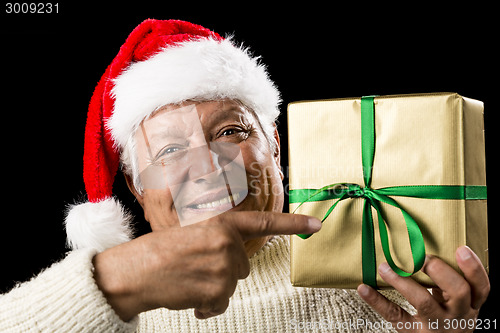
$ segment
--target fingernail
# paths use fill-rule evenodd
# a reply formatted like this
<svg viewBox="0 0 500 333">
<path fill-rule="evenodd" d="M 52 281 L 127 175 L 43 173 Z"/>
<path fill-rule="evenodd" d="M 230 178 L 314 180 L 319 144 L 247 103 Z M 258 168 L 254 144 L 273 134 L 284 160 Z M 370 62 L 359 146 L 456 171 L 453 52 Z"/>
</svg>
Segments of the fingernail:
<svg viewBox="0 0 500 333">
<path fill-rule="evenodd" d="M 370 292 L 370 288 L 366 285 L 364 284 L 362 284 L 358 286 L 358 293 L 362 296 L 368 296 Z"/>
<path fill-rule="evenodd" d="M 458 248 L 458 254 L 461 260 L 465 261 L 469 259 L 472 256 L 470 248 L 466 246 L 462 246 Z"/>
<path fill-rule="evenodd" d="M 389 263 L 383 262 L 385 263 L 380 264 L 378 269 L 381 274 L 385 274 L 391 271 L 391 267 L 387 264 Z"/>
<path fill-rule="evenodd" d="M 310 232 L 316 232 L 320 230 L 322 226 L 322 225 L 321 221 L 316 218 L 312 217 L 309 217 L 308 220 L 308 225 Z"/>
</svg>

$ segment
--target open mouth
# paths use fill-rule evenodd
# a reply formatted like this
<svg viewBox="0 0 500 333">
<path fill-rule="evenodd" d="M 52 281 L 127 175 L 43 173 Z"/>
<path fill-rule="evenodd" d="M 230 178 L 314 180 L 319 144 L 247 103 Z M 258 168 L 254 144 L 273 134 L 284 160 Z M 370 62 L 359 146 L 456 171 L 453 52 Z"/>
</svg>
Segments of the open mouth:
<svg viewBox="0 0 500 333">
<path fill-rule="evenodd" d="M 185 210 L 202 212 L 211 211 L 224 211 L 229 210 L 237 205 L 243 201 L 246 196 L 248 192 L 246 189 L 241 191 L 230 194 L 227 193 L 229 192 L 225 189 L 214 195 L 208 195 L 204 198 L 196 200 L 192 203 L 185 206 Z"/>
<path fill-rule="evenodd" d="M 228 203 L 235 202 L 241 197 L 240 193 L 236 193 L 232 195 L 229 195 L 219 200 L 211 201 L 211 202 L 187 206 L 190 208 L 201 209 L 212 208 L 216 208 L 220 206 Z"/>
</svg>

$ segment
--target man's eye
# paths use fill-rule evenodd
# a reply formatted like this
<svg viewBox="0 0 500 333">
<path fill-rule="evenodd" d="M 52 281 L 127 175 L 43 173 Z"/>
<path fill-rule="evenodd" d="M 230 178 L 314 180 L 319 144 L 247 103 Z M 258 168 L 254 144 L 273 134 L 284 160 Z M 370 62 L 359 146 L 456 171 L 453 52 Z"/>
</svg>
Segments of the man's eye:
<svg viewBox="0 0 500 333">
<path fill-rule="evenodd" d="M 171 154 L 181 149 L 180 147 L 168 147 L 161 151 L 160 156 L 167 155 L 167 154 Z"/>
<path fill-rule="evenodd" d="M 247 139 L 249 135 L 251 130 L 237 126 L 229 126 L 225 128 L 223 128 L 217 132 L 216 138 L 223 140 L 229 140 L 233 142 L 239 142 Z"/>
<path fill-rule="evenodd" d="M 242 135 L 248 132 L 249 131 L 245 129 L 240 127 L 228 127 L 224 129 L 223 129 L 220 131 L 218 136 L 221 137 L 225 136 Z"/>
<path fill-rule="evenodd" d="M 179 158 L 185 154 L 182 153 L 186 151 L 186 147 L 177 145 L 173 145 L 175 146 L 171 146 L 165 147 L 159 151 L 153 160 L 153 164 L 160 163 L 158 162 L 164 163 L 168 163 L 169 161 L 173 161 L 178 159 Z"/>
<path fill-rule="evenodd" d="M 234 129 L 228 129 L 224 130 L 221 134 L 221 136 L 227 136 L 232 135 L 236 133 L 236 130 Z"/>
</svg>

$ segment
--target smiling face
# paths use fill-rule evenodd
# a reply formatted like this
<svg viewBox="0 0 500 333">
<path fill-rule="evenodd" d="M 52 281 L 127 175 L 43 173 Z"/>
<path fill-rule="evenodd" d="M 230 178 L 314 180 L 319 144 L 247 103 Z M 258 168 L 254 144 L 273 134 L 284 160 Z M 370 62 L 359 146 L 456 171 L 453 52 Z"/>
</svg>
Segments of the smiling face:
<svg viewBox="0 0 500 333">
<path fill-rule="evenodd" d="M 225 100 L 199 103 L 190 102 L 179 105 L 168 105 L 156 111 L 154 115 L 142 123 L 135 136 L 139 172 L 143 189 L 142 194 L 134 193 L 143 207 L 146 219 L 150 222 L 153 231 L 180 224 L 184 225 L 199 222 L 229 210 L 236 211 L 283 211 L 283 195 L 282 176 L 279 163 L 279 140 L 276 130 L 273 139 L 278 148 L 273 151 L 254 113 L 235 101 Z M 250 255 L 266 241 L 262 239 L 251 241 L 246 246 Z"/>
</svg>

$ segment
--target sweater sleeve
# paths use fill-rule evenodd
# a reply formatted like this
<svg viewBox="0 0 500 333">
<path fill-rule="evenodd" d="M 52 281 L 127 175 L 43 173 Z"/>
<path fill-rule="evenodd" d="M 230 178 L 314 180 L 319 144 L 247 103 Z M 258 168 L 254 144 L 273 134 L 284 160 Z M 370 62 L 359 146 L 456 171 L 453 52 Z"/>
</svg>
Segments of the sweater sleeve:
<svg viewBox="0 0 500 333">
<path fill-rule="evenodd" d="M 17 286 L 8 293 L 0 296 L 0 331 L 5 332 L 134 332 L 138 323 L 138 316 L 129 322 L 123 322 L 108 303 L 102 292 L 98 288 L 93 277 L 93 270 L 92 259 L 96 251 L 88 249 L 72 251 L 65 259 L 53 265 L 29 281 Z"/>
</svg>

